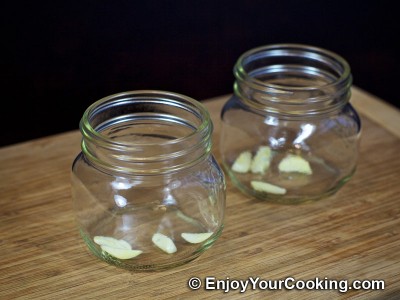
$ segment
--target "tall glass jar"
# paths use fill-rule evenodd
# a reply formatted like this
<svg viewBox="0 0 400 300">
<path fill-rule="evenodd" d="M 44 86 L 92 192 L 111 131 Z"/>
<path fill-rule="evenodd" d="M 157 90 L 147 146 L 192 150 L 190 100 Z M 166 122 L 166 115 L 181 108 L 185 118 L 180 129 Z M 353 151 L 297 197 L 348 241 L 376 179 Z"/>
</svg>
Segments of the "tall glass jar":
<svg viewBox="0 0 400 300">
<path fill-rule="evenodd" d="M 224 175 L 211 153 L 211 138 L 213 127 L 209 114 L 202 104 L 188 97 L 175 93 L 160 91 L 134 91 L 117 94 L 101 99 L 90 106 L 84 113 L 80 123 L 80 128 L 82 135 L 82 151 L 73 162 L 72 171 L 72 189 L 74 209 L 81 236 L 92 253 L 99 258 L 113 265 L 132 270 L 158 270 L 180 265 L 194 259 L 211 246 L 222 232 L 225 206 L 225 186 Z"/>
<path fill-rule="evenodd" d="M 224 107 L 221 115 L 222 121 L 222 129 L 220 149 L 222 153 L 223 165 L 233 182 L 242 192 L 257 198 L 275 202 L 290 204 L 319 199 L 333 194 L 355 173 L 358 151 L 358 142 L 361 126 L 358 114 L 350 104 L 352 78 L 349 65 L 342 57 L 327 50 L 307 45 L 291 44 L 277 44 L 251 49 L 240 56 L 234 67 L 234 74 L 236 78 L 234 85 L 234 94 Z"/>
</svg>

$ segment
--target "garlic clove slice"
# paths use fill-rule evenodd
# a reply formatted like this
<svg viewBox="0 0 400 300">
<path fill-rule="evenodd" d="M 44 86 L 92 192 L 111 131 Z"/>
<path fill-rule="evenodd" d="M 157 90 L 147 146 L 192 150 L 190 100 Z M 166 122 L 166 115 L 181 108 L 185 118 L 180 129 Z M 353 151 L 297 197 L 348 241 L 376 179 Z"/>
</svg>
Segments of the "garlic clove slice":
<svg viewBox="0 0 400 300">
<path fill-rule="evenodd" d="M 279 163 L 278 168 L 281 172 L 296 172 L 305 174 L 310 175 L 312 174 L 312 170 L 308 161 L 301 157 L 301 156 L 289 154 Z"/>
<path fill-rule="evenodd" d="M 119 259 L 130 259 L 135 257 L 141 254 L 143 252 L 140 250 L 124 249 L 111 247 L 106 245 L 101 245 L 101 249 L 111 255 Z"/>
<path fill-rule="evenodd" d="M 93 240 L 94 240 L 94 242 L 101 246 L 106 246 L 115 248 L 126 249 L 131 250 L 132 248 L 130 244 L 126 241 L 122 239 L 120 240 L 116 239 L 112 237 L 102 236 L 95 236 Z"/>
<path fill-rule="evenodd" d="M 267 146 L 260 146 L 258 150 L 251 163 L 251 172 L 253 173 L 257 173 L 264 174 L 267 169 L 269 168 L 272 157 L 271 147 Z"/>
<path fill-rule="evenodd" d="M 282 195 L 286 193 L 286 189 L 269 183 L 258 181 L 251 181 L 251 185 L 253 189 L 259 192 L 271 193 L 272 194 Z"/>
<path fill-rule="evenodd" d="M 238 156 L 231 167 L 234 172 L 241 173 L 246 173 L 250 170 L 252 158 L 252 155 L 250 151 L 244 151 Z"/>
<path fill-rule="evenodd" d="M 175 253 L 177 250 L 177 249 L 173 241 L 168 237 L 160 233 L 155 233 L 152 238 L 152 242 L 159 248 L 165 252 L 169 254 Z"/>
<path fill-rule="evenodd" d="M 119 247 L 116 248 L 119 248 L 131 250 L 132 248 L 132 246 L 126 241 L 122 239 L 118 240 L 116 241 L 118 241 L 117 244 Z"/>
<path fill-rule="evenodd" d="M 188 242 L 193 244 L 200 243 L 206 240 L 210 237 L 211 237 L 213 233 L 211 232 L 207 232 L 209 233 L 182 233 L 181 236 L 184 240 Z"/>
</svg>

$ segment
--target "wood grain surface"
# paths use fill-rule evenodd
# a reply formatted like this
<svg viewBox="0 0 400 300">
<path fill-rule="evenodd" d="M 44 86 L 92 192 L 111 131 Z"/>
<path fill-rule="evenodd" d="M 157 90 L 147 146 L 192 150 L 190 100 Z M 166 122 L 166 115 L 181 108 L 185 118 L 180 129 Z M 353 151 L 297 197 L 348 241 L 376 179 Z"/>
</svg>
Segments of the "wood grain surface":
<svg viewBox="0 0 400 300">
<path fill-rule="evenodd" d="M 400 112 L 355 87 L 352 101 L 361 113 L 363 125 L 359 164 L 355 175 L 336 195 L 314 203 L 295 206 L 277 205 L 255 200 L 243 195 L 227 180 L 227 201 L 225 229 L 216 244 L 193 262 L 177 268 L 160 272 L 129 272 L 104 263 L 91 255 L 82 242 L 74 222 L 70 188 L 70 170 L 73 160 L 80 150 L 80 133 L 75 131 L 1 148 L 0 155 L 0 299 L 219 299 L 223 298 L 258 299 L 400 299 Z M 193 275 L 202 279 L 210 275 L 218 279 L 242 280 L 258 277 L 262 280 L 277 280 L 293 277 L 299 280 L 319 279 L 356 280 L 385 280 L 385 289 L 380 291 L 352 289 L 345 293 L 334 290 L 247 290 L 244 294 L 237 290 L 221 291 L 189 290 L 187 282 Z M 218 150 L 220 109 L 228 96 L 224 96 L 205 102 L 215 123 L 214 142 L 214 154 L 220 162 Z"/>
</svg>

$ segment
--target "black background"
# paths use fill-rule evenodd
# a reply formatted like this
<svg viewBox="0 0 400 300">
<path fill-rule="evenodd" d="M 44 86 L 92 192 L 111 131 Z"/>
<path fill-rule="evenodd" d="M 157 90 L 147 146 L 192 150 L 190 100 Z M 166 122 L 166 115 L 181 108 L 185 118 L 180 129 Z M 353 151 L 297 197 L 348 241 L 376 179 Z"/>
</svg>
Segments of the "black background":
<svg viewBox="0 0 400 300">
<path fill-rule="evenodd" d="M 276 43 L 302 43 L 326 48 L 343 56 L 350 64 L 354 79 L 354 84 L 398 107 L 400 103 L 397 90 L 399 83 L 399 18 L 398 9 L 384 1 L 273 1 L 269 0 L 241 1 L 213 1 L 190 0 L 186 1 L 28 1 L 14 1 L 1 4 L 2 39 L 1 54 L 2 77 L 1 134 L 0 145 L 6 145 L 65 131 L 77 129 L 80 118 L 88 105 L 101 98 L 118 92 L 141 89 L 159 89 L 181 93 L 200 100 L 232 92 L 233 77 L 232 68 L 238 57 L 245 51 L 255 47 Z"/>
</svg>

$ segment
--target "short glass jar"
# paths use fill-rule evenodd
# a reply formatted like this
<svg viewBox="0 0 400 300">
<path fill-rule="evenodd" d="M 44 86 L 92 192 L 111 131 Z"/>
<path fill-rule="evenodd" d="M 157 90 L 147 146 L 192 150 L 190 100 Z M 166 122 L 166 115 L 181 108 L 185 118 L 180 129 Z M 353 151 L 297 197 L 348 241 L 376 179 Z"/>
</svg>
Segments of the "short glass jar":
<svg viewBox="0 0 400 300">
<path fill-rule="evenodd" d="M 361 127 L 359 116 L 349 102 L 351 94 L 352 77 L 349 65 L 342 57 L 330 51 L 312 46 L 296 44 L 275 44 L 252 49 L 240 56 L 234 67 L 234 74 L 236 78 L 234 85 L 234 94 L 225 105 L 221 114 L 222 128 L 220 148 L 224 168 L 234 183 L 242 192 L 260 199 L 289 204 L 315 200 L 334 194 L 355 172 L 358 153 L 358 143 Z"/>
<path fill-rule="evenodd" d="M 213 124 L 205 107 L 197 101 L 186 96 L 169 92 L 144 90 L 121 93 L 106 97 L 92 104 L 84 113 L 80 123 L 80 128 L 82 135 L 82 151 L 75 160 L 72 167 L 72 189 L 74 209 L 81 236 L 92 253 L 101 259 L 116 266 L 132 270 L 157 270 L 178 266 L 194 259 L 211 246 L 222 232 L 225 207 L 225 182 L 223 173 L 211 153 L 211 139 Z"/>
</svg>

